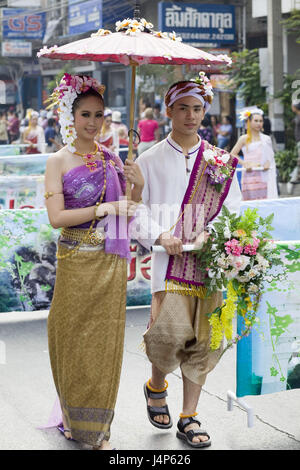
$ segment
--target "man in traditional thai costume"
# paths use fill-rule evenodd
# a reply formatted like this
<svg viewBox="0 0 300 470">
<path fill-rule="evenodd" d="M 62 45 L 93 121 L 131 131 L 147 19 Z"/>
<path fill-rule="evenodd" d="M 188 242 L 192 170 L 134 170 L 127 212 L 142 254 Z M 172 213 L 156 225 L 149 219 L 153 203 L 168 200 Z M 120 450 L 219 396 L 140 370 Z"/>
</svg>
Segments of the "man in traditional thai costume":
<svg viewBox="0 0 300 470">
<path fill-rule="evenodd" d="M 138 209 L 135 221 L 130 234 L 149 250 L 152 245 L 161 245 L 166 252 L 154 252 L 152 258 L 152 303 L 150 324 L 144 336 L 147 355 L 152 364 L 152 377 L 144 386 L 148 416 L 151 423 L 158 428 L 167 429 L 173 425 L 166 402 L 167 388 L 166 375 L 180 366 L 183 380 L 183 405 L 178 424 L 177 436 L 196 448 L 211 445 L 210 437 L 200 426 L 200 422 L 194 419 L 202 387 L 208 373 L 217 363 L 222 349 L 212 352 L 210 348 L 210 328 L 207 315 L 222 305 L 222 291 L 205 299 L 202 274 L 196 267 L 196 257 L 190 252 L 183 252 L 183 245 L 196 243 L 200 245 L 208 236 L 204 228 L 216 218 L 224 203 L 230 211 L 238 212 L 241 196 L 235 172 L 238 160 L 200 138 L 197 132 L 213 98 L 212 86 L 203 72 L 197 80 L 180 82 L 172 85 L 165 97 L 167 116 L 172 120 L 172 131 L 168 137 L 143 153 L 137 160 L 144 177 L 143 203 Z M 226 175 L 220 173 L 220 166 L 226 168 Z"/>
</svg>

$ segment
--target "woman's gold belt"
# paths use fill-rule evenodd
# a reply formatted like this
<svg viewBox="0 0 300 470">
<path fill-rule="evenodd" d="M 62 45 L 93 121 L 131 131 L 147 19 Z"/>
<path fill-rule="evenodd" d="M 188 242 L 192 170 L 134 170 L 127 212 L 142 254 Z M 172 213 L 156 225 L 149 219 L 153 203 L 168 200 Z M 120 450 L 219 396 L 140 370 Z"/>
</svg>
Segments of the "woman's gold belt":
<svg viewBox="0 0 300 470">
<path fill-rule="evenodd" d="M 78 229 L 74 228 L 64 227 L 61 232 L 61 238 L 68 240 L 86 244 L 89 245 L 96 246 L 104 243 L 105 237 L 104 233 L 98 230 L 94 230 L 88 234 L 89 229 Z"/>
</svg>

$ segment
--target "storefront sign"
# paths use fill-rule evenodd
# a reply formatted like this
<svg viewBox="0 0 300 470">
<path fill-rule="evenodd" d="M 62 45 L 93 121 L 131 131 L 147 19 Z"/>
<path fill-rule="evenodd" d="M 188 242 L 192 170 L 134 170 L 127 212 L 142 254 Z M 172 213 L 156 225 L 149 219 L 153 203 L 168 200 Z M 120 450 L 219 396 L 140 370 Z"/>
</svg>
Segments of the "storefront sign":
<svg viewBox="0 0 300 470">
<path fill-rule="evenodd" d="M 164 2 L 159 2 L 159 30 L 169 32 L 175 31 L 181 37 L 183 41 L 194 45 L 206 43 L 227 44 L 234 44 L 236 39 L 235 26 L 235 7 L 230 5 L 198 4 L 194 3 L 188 4 Z"/>
<path fill-rule="evenodd" d="M 42 39 L 44 36 L 46 25 L 46 12 L 38 13 L 32 13 L 25 9 L 11 9 L 3 8 L 2 11 L 3 28 L 2 32 L 3 38 L 16 39 Z"/>
<path fill-rule="evenodd" d="M 31 42 L 19 41 L 16 40 L 12 41 L 3 41 L 2 44 L 2 56 L 5 57 L 31 57 L 32 55 L 32 44 Z"/>
</svg>

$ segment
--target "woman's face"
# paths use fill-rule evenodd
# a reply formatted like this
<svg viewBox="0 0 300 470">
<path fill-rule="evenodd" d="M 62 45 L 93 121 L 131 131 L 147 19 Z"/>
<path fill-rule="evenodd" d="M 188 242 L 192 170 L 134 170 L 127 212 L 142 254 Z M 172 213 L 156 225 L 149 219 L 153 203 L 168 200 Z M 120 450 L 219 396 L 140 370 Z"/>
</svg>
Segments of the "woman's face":
<svg viewBox="0 0 300 470">
<path fill-rule="evenodd" d="M 251 129 L 258 132 L 262 131 L 264 122 L 262 116 L 258 114 L 254 114 L 251 119 L 250 124 Z"/>
<path fill-rule="evenodd" d="M 75 111 L 74 116 L 74 123 L 75 129 L 77 133 L 77 138 L 80 138 L 84 140 L 93 140 L 100 131 L 103 124 L 104 116 L 104 107 L 103 103 L 101 99 L 95 96 L 88 96 L 88 97 L 81 99 Z"/>
<path fill-rule="evenodd" d="M 30 124 L 32 127 L 36 127 L 38 122 L 38 118 L 36 117 L 32 117 L 30 120 Z"/>
<path fill-rule="evenodd" d="M 107 128 L 110 127 L 111 123 L 112 125 L 112 116 L 110 115 L 106 117 L 104 121 L 105 121 L 105 125 Z"/>
</svg>

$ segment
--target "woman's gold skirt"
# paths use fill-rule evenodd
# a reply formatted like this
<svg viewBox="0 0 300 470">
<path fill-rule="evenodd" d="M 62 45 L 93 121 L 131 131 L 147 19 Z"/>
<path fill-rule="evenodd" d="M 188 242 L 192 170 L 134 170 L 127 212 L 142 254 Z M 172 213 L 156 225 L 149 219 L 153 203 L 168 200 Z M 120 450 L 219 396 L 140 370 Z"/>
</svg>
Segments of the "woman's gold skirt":
<svg viewBox="0 0 300 470">
<path fill-rule="evenodd" d="M 125 325 L 127 270 L 126 260 L 112 254 L 106 254 L 102 246 L 83 246 L 74 256 L 58 259 L 55 289 L 48 320 L 48 329 L 49 349 L 52 373 L 66 423 L 74 439 L 94 446 L 99 445 L 103 439 L 109 440 L 110 435 L 110 427 L 114 414 L 122 363 Z M 63 246 L 59 243 L 58 254 L 63 255 L 68 251 L 67 245 Z"/>
</svg>

